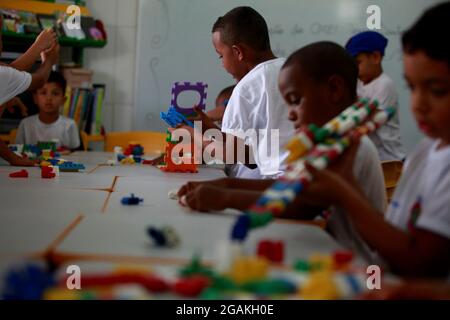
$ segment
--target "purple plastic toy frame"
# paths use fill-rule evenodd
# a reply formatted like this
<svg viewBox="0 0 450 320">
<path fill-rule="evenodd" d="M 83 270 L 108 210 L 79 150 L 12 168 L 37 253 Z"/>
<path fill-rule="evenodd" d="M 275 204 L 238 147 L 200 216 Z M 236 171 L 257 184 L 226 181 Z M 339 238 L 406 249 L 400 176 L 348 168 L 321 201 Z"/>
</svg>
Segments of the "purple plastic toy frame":
<svg viewBox="0 0 450 320">
<path fill-rule="evenodd" d="M 177 99 L 179 94 L 184 91 L 194 91 L 198 92 L 200 96 L 200 100 L 197 105 L 201 108 L 199 109 L 205 110 L 206 106 L 206 102 L 207 92 L 206 90 L 208 86 L 206 83 L 200 82 L 195 83 L 185 82 L 174 82 L 172 89 L 172 96 L 171 105 L 179 112 L 184 115 L 188 115 L 196 112 L 191 108 L 181 108 L 177 103 Z"/>
</svg>

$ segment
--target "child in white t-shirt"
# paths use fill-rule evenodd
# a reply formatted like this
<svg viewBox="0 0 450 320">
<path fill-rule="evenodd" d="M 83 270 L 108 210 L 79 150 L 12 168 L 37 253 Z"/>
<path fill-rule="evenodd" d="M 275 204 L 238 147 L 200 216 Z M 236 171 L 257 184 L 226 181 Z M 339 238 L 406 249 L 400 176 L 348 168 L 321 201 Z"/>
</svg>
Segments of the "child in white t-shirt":
<svg viewBox="0 0 450 320">
<path fill-rule="evenodd" d="M 56 34 L 51 30 L 43 30 L 31 47 L 25 53 L 10 64 L 11 65 L 0 64 L 0 105 L 4 104 L 19 94 L 29 89 L 32 90 L 40 87 L 44 84 L 48 77 L 52 67 L 58 60 L 59 54 L 59 46 L 56 41 Z M 19 166 L 33 166 L 34 162 L 18 156 L 14 153 L 10 151 L 3 141 L 0 141 L 0 157 L 3 158 L 12 165 Z M 42 64 L 36 71 L 31 74 L 25 71 L 30 69 L 40 55 L 42 59 Z M 2 17 L 0 14 L 0 55 L 2 49 L 1 32 L 3 25 Z"/>
<path fill-rule="evenodd" d="M 76 124 L 72 119 L 62 116 L 59 112 L 66 99 L 65 95 L 66 83 L 65 79 L 60 73 L 52 71 L 48 80 L 43 87 L 36 90 L 33 95 L 34 100 L 39 109 L 39 114 L 24 118 L 20 123 L 16 137 L 16 144 L 36 144 L 40 141 L 50 141 L 54 140 L 58 141 L 56 146 L 68 149 L 76 149 L 80 144 L 79 133 Z"/>
<path fill-rule="evenodd" d="M 355 58 L 359 68 L 359 79 L 357 89 L 358 96 L 364 98 L 375 99 L 380 103 L 380 107 L 384 108 L 388 106 L 394 107 L 398 111 L 398 95 L 393 81 L 388 75 L 383 72 L 382 61 L 388 41 L 383 35 L 373 31 L 366 31 L 355 35 L 346 43 L 346 50 Z M 370 137 L 379 151 L 381 161 L 396 160 L 403 160 L 405 156 L 405 152 L 401 140 L 398 113 L 378 130 L 370 135 Z"/>
<path fill-rule="evenodd" d="M 448 277 L 450 266 L 450 87 L 450 47 L 442 45 L 442 38 L 432 36 L 438 30 L 445 30 L 450 19 L 450 3 L 446 2 L 431 8 L 408 30 L 402 35 L 404 70 L 405 77 L 411 91 L 411 109 L 420 130 L 427 136 L 407 159 L 402 176 L 384 218 L 375 210 L 352 182 L 354 178 L 340 176 L 328 170 L 318 171 L 310 166 L 308 170 L 314 177 L 313 181 L 305 191 L 304 198 L 320 198 L 322 203 L 337 204 L 345 209 L 349 217 L 364 240 L 384 258 L 394 272 L 407 276 Z M 344 156 L 341 161 L 353 161 L 353 158 Z"/>
<path fill-rule="evenodd" d="M 283 162 L 287 155 L 283 150 L 283 146 L 293 134 L 294 130 L 288 119 L 287 107 L 278 89 L 278 74 L 285 59 L 275 57 L 271 49 L 267 25 L 263 17 L 251 7 L 236 7 L 217 20 L 212 29 L 212 42 L 222 62 L 224 69 L 238 81 L 230 98 L 222 120 L 223 141 L 233 140 L 234 144 L 223 143 L 223 161 L 233 166 L 227 172 L 234 177 L 259 179 L 264 178 L 275 178 L 283 172 Z M 202 117 L 204 131 L 214 127 L 213 123 L 201 110 L 197 110 Z M 240 148 L 236 147 L 232 150 L 229 145 L 238 146 L 245 143 L 245 155 L 239 155 Z"/>
</svg>

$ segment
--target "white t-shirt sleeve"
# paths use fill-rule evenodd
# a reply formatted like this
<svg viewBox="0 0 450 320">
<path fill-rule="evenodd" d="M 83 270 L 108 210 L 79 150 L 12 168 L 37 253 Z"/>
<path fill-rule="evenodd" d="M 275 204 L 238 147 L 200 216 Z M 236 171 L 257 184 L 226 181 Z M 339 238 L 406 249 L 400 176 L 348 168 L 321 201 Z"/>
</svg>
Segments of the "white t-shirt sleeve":
<svg viewBox="0 0 450 320">
<path fill-rule="evenodd" d="M 230 99 L 222 121 L 222 131 L 239 137 L 244 138 L 246 129 L 252 128 L 254 126 L 253 122 L 250 117 L 249 110 L 252 110 L 253 107 L 250 102 L 247 98 L 243 96 L 238 94 L 234 94 Z"/>
<path fill-rule="evenodd" d="M 70 121 L 70 124 L 68 130 L 68 134 L 70 141 L 69 140 L 69 145 L 65 146 L 68 147 L 70 149 L 75 149 L 79 147 L 80 145 L 79 134 L 78 129 L 74 121 Z"/>
<path fill-rule="evenodd" d="M 395 87 L 394 83 L 389 79 L 385 80 L 387 81 L 384 81 L 374 90 L 372 98 L 378 100 L 380 109 L 381 108 L 392 107 L 397 108 L 398 104 L 398 96 Z"/>
<path fill-rule="evenodd" d="M 450 198 L 449 194 L 450 186 L 450 174 L 445 175 L 447 176 L 442 177 L 434 187 L 432 193 L 432 199 L 427 199 L 423 204 L 421 213 L 416 223 L 416 227 L 422 229 L 430 231 L 450 239 Z"/>
<path fill-rule="evenodd" d="M 25 122 L 26 121 L 22 120 L 19 125 L 16 136 L 15 141 L 16 144 L 26 144 L 25 133 Z"/>
<path fill-rule="evenodd" d="M 361 140 L 355 160 L 353 171 L 355 177 L 364 193 L 368 198 L 373 206 L 380 212 L 385 212 L 387 204 L 386 193 L 384 185 L 384 178 L 381 165 L 377 151 L 375 147 L 368 137 L 364 136 Z"/>
<path fill-rule="evenodd" d="M 0 66 L 0 105 L 6 102 L 25 91 L 29 88 L 32 80 L 31 74 L 27 72 L 17 70 L 11 67 L 4 66 Z"/>
</svg>

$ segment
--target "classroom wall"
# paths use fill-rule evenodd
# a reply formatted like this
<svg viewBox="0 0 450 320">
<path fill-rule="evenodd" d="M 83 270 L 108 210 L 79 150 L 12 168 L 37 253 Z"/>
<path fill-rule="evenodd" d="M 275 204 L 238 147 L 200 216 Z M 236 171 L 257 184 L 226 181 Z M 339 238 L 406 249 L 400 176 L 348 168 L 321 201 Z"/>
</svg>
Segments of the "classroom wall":
<svg viewBox="0 0 450 320">
<path fill-rule="evenodd" d="M 134 94 L 136 43 L 137 17 L 137 6 L 138 0 L 87 0 L 87 6 L 95 18 L 102 20 L 105 25 L 108 35 L 108 44 L 102 49 L 86 49 L 84 59 L 85 67 L 94 70 L 94 82 L 102 83 L 106 83 L 106 93 L 104 109 L 104 126 L 107 131 L 123 131 L 132 130 L 135 100 Z"/>
<path fill-rule="evenodd" d="M 366 23 L 368 15 L 365 11 L 370 4 L 378 4 L 381 8 L 381 32 L 388 37 L 389 43 L 384 61 L 385 72 L 395 81 L 399 93 L 401 130 L 402 137 L 406 147 L 409 151 L 422 137 L 409 111 L 409 95 L 403 77 L 402 53 L 400 39 L 402 31 L 410 26 L 425 9 L 442 0 L 282 0 L 278 1 L 272 0 L 139 0 L 137 36 L 136 69 L 136 92 L 134 125 L 136 129 L 151 130 L 164 130 L 165 124 L 159 119 L 159 113 L 168 109 L 170 103 L 172 83 L 176 81 L 202 81 L 209 84 L 207 106 L 212 107 L 216 94 L 224 87 L 232 84 L 233 80 L 222 68 L 221 63 L 211 43 L 211 27 L 218 16 L 239 5 L 250 5 L 260 12 L 268 22 L 272 46 L 276 55 L 285 57 L 295 50 L 309 43 L 322 40 L 330 40 L 344 45 L 351 35 L 367 29 Z"/>
</svg>

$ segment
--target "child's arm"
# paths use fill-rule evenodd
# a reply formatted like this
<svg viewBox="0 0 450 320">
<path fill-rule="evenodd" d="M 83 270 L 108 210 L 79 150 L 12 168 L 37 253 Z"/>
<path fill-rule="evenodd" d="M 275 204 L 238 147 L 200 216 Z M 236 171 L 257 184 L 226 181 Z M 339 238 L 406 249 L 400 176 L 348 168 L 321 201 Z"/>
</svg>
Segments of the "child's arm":
<svg viewBox="0 0 450 320">
<path fill-rule="evenodd" d="M 202 143 L 202 152 L 211 144 L 215 142 L 209 141 L 203 141 L 203 135 L 207 130 L 212 129 L 217 129 L 218 133 L 221 134 L 221 138 L 223 143 L 217 143 L 216 151 L 221 149 L 222 156 L 222 160 L 228 164 L 232 161 L 234 161 L 233 164 L 237 163 L 239 159 L 246 165 L 251 168 L 255 168 L 256 166 L 252 160 L 253 153 L 250 147 L 244 143 L 244 140 L 239 138 L 234 135 L 222 132 L 220 130 L 208 116 L 198 107 L 193 107 L 199 116 L 193 121 L 198 120 L 202 122 L 202 132 L 195 132 L 193 128 L 186 126 L 180 126 L 186 129 L 190 132 L 192 139 L 196 134 L 201 136 L 199 141 L 203 142 Z M 227 141 L 232 141 L 232 150 L 227 149 Z M 238 154 L 242 148 L 244 150 L 243 154 Z M 193 138 L 194 142 L 199 139 L 194 139 Z M 215 156 L 216 160 L 219 157 Z"/>
<path fill-rule="evenodd" d="M 226 107 L 224 106 L 219 106 L 207 112 L 206 113 L 206 114 L 211 120 L 216 121 L 221 121 L 223 117 L 225 110 Z"/>
<path fill-rule="evenodd" d="M 31 90 L 35 90 L 43 86 L 47 80 L 52 69 L 52 66 L 57 63 L 59 56 L 59 45 L 53 47 L 48 51 L 46 51 L 41 54 L 43 61 L 41 65 L 32 75 L 32 80 L 30 85 L 28 89 Z"/>
<path fill-rule="evenodd" d="M 43 51 L 47 50 L 56 45 L 57 37 L 54 31 L 50 29 L 46 29 L 41 32 L 35 41 L 27 51 L 22 55 L 10 64 L 9 66 L 13 67 L 18 70 L 23 71 L 28 71 L 33 65 Z"/>
<path fill-rule="evenodd" d="M 2 157 L 3 158 L 13 166 L 34 166 L 35 162 L 25 158 L 23 158 L 17 155 L 8 148 L 4 142 L 0 140 L 0 157 Z"/>
<path fill-rule="evenodd" d="M 373 208 L 361 191 L 355 189 L 354 184 L 327 170 L 318 171 L 308 164 L 307 169 L 314 177 L 313 181 L 305 191 L 303 197 L 329 204 L 336 204 L 345 209 L 356 228 L 366 242 L 382 256 L 386 259 L 394 271 L 408 276 L 433 275 L 446 275 L 450 264 L 450 241 L 444 237 L 422 229 L 418 229 L 412 234 L 405 233 L 390 224 L 383 219 L 383 215 Z"/>
<path fill-rule="evenodd" d="M 180 188 L 178 192 L 178 196 L 180 197 L 184 195 L 188 192 L 193 190 L 200 185 L 210 185 L 227 189 L 236 189 L 252 191 L 262 191 L 266 189 L 274 183 L 274 180 L 267 179 L 265 180 L 250 179 L 230 178 L 222 178 L 218 179 L 205 181 L 190 181 L 185 184 Z"/>
</svg>

